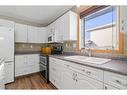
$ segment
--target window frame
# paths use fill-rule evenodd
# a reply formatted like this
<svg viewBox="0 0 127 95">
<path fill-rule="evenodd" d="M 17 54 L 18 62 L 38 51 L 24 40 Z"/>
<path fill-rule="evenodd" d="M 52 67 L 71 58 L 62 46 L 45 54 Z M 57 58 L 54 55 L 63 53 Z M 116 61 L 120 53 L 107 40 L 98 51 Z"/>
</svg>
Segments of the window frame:
<svg viewBox="0 0 127 95">
<path fill-rule="evenodd" d="M 99 53 L 113 53 L 122 54 L 123 52 L 123 35 L 121 31 L 120 30 L 120 7 L 119 6 L 115 6 L 116 8 L 116 29 L 118 33 L 118 48 L 117 48 L 114 50 L 108 50 L 94 49 L 90 49 L 94 52 Z M 80 39 L 80 35 L 82 31 L 81 30 L 81 17 L 80 19 L 81 15 L 80 17 L 81 11 L 78 15 L 78 50 L 80 51 L 83 49 L 81 48 L 80 47 L 80 43 L 81 45 Z M 92 7 L 90 7 L 86 10 L 90 10 L 88 9 Z M 94 13 L 94 12 L 93 11 L 93 13 Z"/>
</svg>

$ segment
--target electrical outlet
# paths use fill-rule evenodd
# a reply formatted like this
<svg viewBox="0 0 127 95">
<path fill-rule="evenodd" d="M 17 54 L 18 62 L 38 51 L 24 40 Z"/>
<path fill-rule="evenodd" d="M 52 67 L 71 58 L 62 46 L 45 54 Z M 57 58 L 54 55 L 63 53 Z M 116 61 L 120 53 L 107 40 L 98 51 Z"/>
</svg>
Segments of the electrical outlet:
<svg viewBox="0 0 127 95">
<path fill-rule="evenodd" d="M 30 44 L 30 48 L 33 48 L 32 44 L 31 46 Z"/>
</svg>

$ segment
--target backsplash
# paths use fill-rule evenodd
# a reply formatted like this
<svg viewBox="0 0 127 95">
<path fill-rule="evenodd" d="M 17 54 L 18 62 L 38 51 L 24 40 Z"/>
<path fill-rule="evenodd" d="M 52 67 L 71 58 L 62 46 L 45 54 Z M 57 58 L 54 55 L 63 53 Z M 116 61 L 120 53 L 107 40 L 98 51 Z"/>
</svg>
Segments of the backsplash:
<svg viewBox="0 0 127 95">
<path fill-rule="evenodd" d="M 20 52 L 24 51 L 22 52 L 28 51 L 26 52 L 31 51 L 40 51 L 42 46 L 50 46 L 50 44 L 47 45 L 46 43 L 44 44 L 39 44 L 25 43 L 15 43 L 15 52 Z M 63 45 L 64 48 L 63 49 L 64 52 L 76 52 L 77 50 L 77 41 L 65 41 Z"/>
<path fill-rule="evenodd" d="M 77 50 L 77 41 L 65 41 L 63 45 L 64 47 L 63 51 L 66 52 L 76 52 Z"/>
<path fill-rule="evenodd" d="M 42 45 L 43 47 L 43 44 L 38 44 L 24 43 L 16 43 L 15 46 L 15 52 L 20 52 L 24 51 L 22 52 L 29 51 L 40 51 Z"/>
</svg>

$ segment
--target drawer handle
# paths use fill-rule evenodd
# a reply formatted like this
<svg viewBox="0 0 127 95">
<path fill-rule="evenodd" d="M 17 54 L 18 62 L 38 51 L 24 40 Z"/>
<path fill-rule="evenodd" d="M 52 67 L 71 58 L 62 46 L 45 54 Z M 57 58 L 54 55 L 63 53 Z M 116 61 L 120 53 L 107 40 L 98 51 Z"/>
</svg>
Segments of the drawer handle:
<svg viewBox="0 0 127 95">
<path fill-rule="evenodd" d="M 106 85 L 105 88 L 106 91 L 108 89 Z"/>
<path fill-rule="evenodd" d="M 87 74 L 90 75 L 91 75 L 91 72 L 90 71 L 86 71 Z"/>
<path fill-rule="evenodd" d="M 114 80 L 119 84 L 125 86 L 127 86 L 127 84 L 123 84 L 118 80 Z"/>
<path fill-rule="evenodd" d="M 120 84 L 122 83 L 118 80 L 114 80 L 118 83 Z"/>
</svg>

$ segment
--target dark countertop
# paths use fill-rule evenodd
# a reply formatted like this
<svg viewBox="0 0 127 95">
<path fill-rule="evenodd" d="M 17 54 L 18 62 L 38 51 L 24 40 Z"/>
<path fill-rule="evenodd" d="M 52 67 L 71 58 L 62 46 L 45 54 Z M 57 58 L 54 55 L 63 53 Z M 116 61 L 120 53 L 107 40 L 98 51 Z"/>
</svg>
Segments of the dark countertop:
<svg viewBox="0 0 127 95">
<path fill-rule="evenodd" d="M 16 53 L 15 51 L 15 55 L 19 55 L 28 54 L 40 54 L 40 51 L 17 51 Z"/>
<path fill-rule="evenodd" d="M 50 57 L 51 57 L 63 60 L 75 63 L 76 64 L 78 64 L 91 67 L 96 68 L 107 71 L 112 71 L 110 72 L 118 73 L 123 75 L 127 75 L 127 61 L 113 60 L 110 61 L 106 63 L 100 65 L 86 62 L 84 65 L 84 62 L 80 61 L 81 62 L 77 61 L 63 58 L 69 56 L 67 55 L 50 55 Z"/>
</svg>

